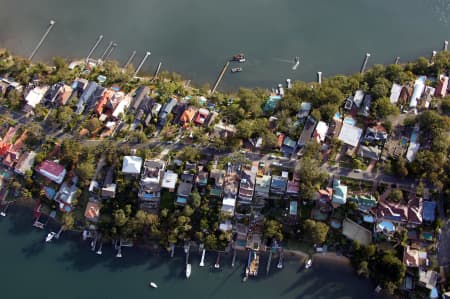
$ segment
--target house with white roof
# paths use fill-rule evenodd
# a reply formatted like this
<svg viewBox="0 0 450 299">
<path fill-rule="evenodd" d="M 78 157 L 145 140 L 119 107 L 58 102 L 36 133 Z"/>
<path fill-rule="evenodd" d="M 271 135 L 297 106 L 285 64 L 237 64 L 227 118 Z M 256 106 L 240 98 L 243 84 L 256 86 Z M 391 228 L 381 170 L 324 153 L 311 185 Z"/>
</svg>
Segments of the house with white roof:
<svg viewBox="0 0 450 299">
<path fill-rule="evenodd" d="M 402 90 L 403 86 L 400 85 L 396 83 L 393 83 L 391 90 L 390 97 L 390 101 L 392 104 L 396 104 L 400 96 L 400 94 Z"/>
<path fill-rule="evenodd" d="M 122 172 L 125 174 L 135 175 L 139 175 L 140 174 L 143 161 L 141 157 L 135 156 L 124 156 L 123 163 Z"/>
<path fill-rule="evenodd" d="M 44 86 L 40 87 L 36 87 L 29 92 L 25 98 L 27 105 L 33 108 L 35 108 L 37 104 L 39 104 L 42 100 L 49 87 L 47 86 Z"/>
<path fill-rule="evenodd" d="M 173 192 L 175 191 L 175 187 L 178 179 L 178 174 L 171 171 L 166 171 L 168 172 L 165 172 L 162 183 L 161 182 L 161 187 L 167 189 L 171 192 Z"/>
<path fill-rule="evenodd" d="M 363 132 L 364 131 L 360 128 L 355 126 L 344 121 L 340 132 L 338 138 L 339 140 L 348 145 L 355 147 L 358 145 Z"/>
<path fill-rule="evenodd" d="M 423 92 L 424 92 L 425 86 L 426 76 L 420 76 L 415 82 L 414 87 L 413 94 L 412 94 L 409 106 L 410 108 L 414 108 L 417 107 L 418 101 L 421 97 Z"/>
<path fill-rule="evenodd" d="M 319 121 L 317 125 L 313 134 L 314 137 L 317 142 L 320 143 L 325 141 L 325 138 L 328 131 L 329 127 L 325 122 L 321 121 Z"/>
</svg>

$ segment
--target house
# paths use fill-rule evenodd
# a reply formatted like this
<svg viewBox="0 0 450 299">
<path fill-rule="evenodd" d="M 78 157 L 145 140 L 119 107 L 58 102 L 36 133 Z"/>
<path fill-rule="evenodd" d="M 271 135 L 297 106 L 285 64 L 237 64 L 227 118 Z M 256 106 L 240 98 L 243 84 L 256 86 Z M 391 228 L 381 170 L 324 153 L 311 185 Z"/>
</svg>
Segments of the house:
<svg viewBox="0 0 450 299">
<path fill-rule="evenodd" d="M 114 182 L 114 167 L 110 166 L 106 173 L 106 174 L 101 191 L 101 195 L 102 197 L 115 198 L 117 185 Z"/>
<path fill-rule="evenodd" d="M 419 128 L 417 125 L 412 132 L 411 134 L 410 141 L 406 154 L 406 159 L 410 162 L 414 161 L 416 153 L 419 151 L 420 145 L 418 138 L 419 134 Z"/>
<path fill-rule="evenodd" d="M 194 107 L 189 107 L 189 108 L 184 110 L 179 119 L 180 124 L 184 127 L 192 121 L 197 111 L 196 110 Z"/>
<path fill-rule="evenodd" d="M 287 185 L 287 173 L 285 172 L 283 172 L 282 176 L 275 176 L 277 175 L 272 176 L 272 178 L 270 188 L 270 193 L 273 194 L 280 195 L 284 195 L 286 191 Z"/>
<path fill-rule="evenodd" d="M 214 123 L 216 119 L 219 114 L 215 111 L 212 111 L 209 115 L 209 116 L 205 122 L 204 125 L 205 127 L 209 127 Z"/>
<path fill-rule="evenodd" d="M 347 201 L 347 191 L 348 187 L 344 185 L 342 185 L 339 179 L 335 179 L 334 178 L 333 183 L 332 206 L 333 205 L 334 207 L 338 207 L 342 205 L 345 205 Z"/>
<path fill-rule="evenodd" d="M 92 81 L 93 82 L 89 82 L 85 89 L 83 91 L 78 101 L 76 110 L 75 112 L 80 115 L 83 113 L 86 107 L 94 95 L 96 91 L 99 86 L 96 82 Z"/>
<path fill-rule="evenodd" d="M 177 191 L 177 195 L 176 204 L 185 206 L 187 202 L 192 191 L 193 184 L 191 183 L 181 182 L 178 187 Z"/>
<path fill-rule="evenodd" d="M 42 100 L 49 87 L 47 86 L 43 86 L 41 87 L 36 87 L 29 91 L 29 92 L 25 98 L 26 104 L 34 109 L 35 108 L 37 104 L 39 104 Z"/>
<path fill-rule="evenodd" d="M 260 176 L 256 177 L 255 190 L 255 198 L 262 199 L 268 199 L 270 194 L 270 190 L 271 176 L 269 175 L 262 175 L 264 176 Z"/>
<path fill-rule="evenodd" d="M 312 116 L 308 116 L 306 120 L 301 134 L 298 140 L 297 144 L 299 148 L 303 147 L 311 138 L 312 135 L 316 127 L 317 122 Z"/>
<path fill-rule="evenodd" d="M 93 222 L 98 222 L 99 217 L 100 215 L 101 203 L 97 201 L 89 201 L 87 204 L 84 215 L 86 219 L 87 220 Z"/>
<path fill-rule="evenodd" d="M 391 88 L 390 97 L 390 101 L 392 104 L 396 104 L 398 102 L 403 86 L 400 85 L 394 82 Z"/>
<path fill-rule="evenodd" d="M 298 179 L 294 177 L 292 180 L 288 180 L 287 185 L 286 191 L 286 195 L 293 197 L 298 197 L 299 195 L 299 181 Z"/>
<path fill-rule="evenodd" d="M 407 267 L 412 268 L 417 268 L 420 266 L 425 266 L 426 264 L 427 256 L 427 252 L 425 251 L 421 251 L 416 249 L 412 249 L 409 245 L 404 247 L 403 256 L 403 262 Z"/>
<path fill-rule="evenodd" d="M 372 195 L 355 195 L 353 196 L 348 198 L 349 201 L 357 204 L 359 210 L 364 211 L 368 211 L 377 206 L 377 199 Z"/>
<path fill-rule="evenodd" d="M 350 111 L 352 109 L 353 105 L 353 96 L 350 96 L 346 98 L 344 105 L 344 109 L 348 111 Z"/>
<path fill-rule="evenodd" d="M 348 123 L 344 120 L 342 127 L 339 134 L 338 139 L 344 143 L 353 147 L 357 147 L 359 143 L 363 131 L 361 128 L 357 127 L 353 124 Z"/>
<path fill-rule="evenodd" d="M 205 187 L 207 185 L 208 181 L 208 172 L 204 171 L 199 171 L 197 175 L 197 176 L 196 180 L 197 186 L 201 187 Z"/>
<path fill-rule="evenodd" d="M 6 157 L 2 160 L 4 166 L 11 168 L 17 163 L 21 155 L 23 146 L 25 141 L 27 137 L 27 130 L 25 130 L 21 135 L 15 142 L 7 151 L 6 153 Z"/>
<path fill-rule="evenodd" d="M 141 157 L 133 156 L 124 156 L 123 163 L 122 172 L 125 174 L 135 175 L 135 176 L 139 175 L 142 167 L 142 162 L 143 162 Z"/>
<path fill-rule="evenodd" d="M 71 97 L 73 93 L 73 90 L 71 86 L 64 84 L 60 90 L 56 100 L 61 105 L 66 105 L 68 101 Z"/>
<path fill-rule="evenodd" d="M 379 125 L 374 126 L 370 127 L 367 128 L 364 136 L 363 139 L 364 142 L 373 143 L 384 143 L 387 139 L 388 135 L 386 130 L 383 126 Z"/>
<path fill-rule="evenodd" d="M 35 170 L 42 175 L 58 184 L 61 184 L 66 174 L 66 170 L 63 166 L 56 162 L 54 161 L 46 160 L 37 166 Z"/>
<path fill-rule="evenodd" d="M 423 202 L 422 198 L 412 197 L 406 204 L 402 202 L 398 202 L 398 203 L 390 201 L 382 196 L 379 200 L 378 205 L 376 212 L 377 216 L 377 220 L 379 223 L 384 222 L 387 224 L 391 223 L 390 226 L 393 227 L 393 224 L 405 225 L 408 227 L 413 228 L 417 227 L 421 225 L 423 221 L 422 215 L 423 211 Z"/>
<path fill-rule="evenodd" d="M 423 204 L 423 221 L 430 223 L 434 222 L 436 219 L 436 202 L 434 201 L 424 201 Z"/>
<path fill-rule="evenodd" d="M 59 205 L 59 209 L 63 212 L 71 212 L 72 208 L 73 201 L 74 201 L 77 195 L 78 190 L 75 184 L 72 184 L 70 187 L 65 181 L 61 186 L 59 190 L 56 194 L 54 198 L 54 199 Z"/>
<path fill-rule="evenodd" d="M 438 281 L 438 278 L 439 276 L 437 272 L 431 270 L 427 271 L 425 271 L 419 270 L 419 278 L 418 285 L 422 286 L 430 290 L 435 288 Z"/>
<path fill-rule="evenodd" d="M 308 117 L 312 109 L 312 104 L 308 102 L 302 102 L 300 108 L 299 112 L 297 114 L 297 119 L 300 120 L 304 119 Z"/>
<path fill-rule="evenodd" d="M 225 139 L 230 137 L 234 135 L 236 133 L 236 129 L 234 125 L 232 124 L 226 124 L 222 122 L 220 122 L 214 126 L 214 135 L 221 137 Z"/>
<path fill-rule="evenodd" d="M 446 96 L 447 94 L 448 85 L 449 77 L 446 76 L 441 74 L 439 77 L 439 81 L 436 88 L 435 95 L 436 97 L 440 97 L 442 98 Z"/>
<path fill-rule="evenodd" d="M 210 195 L 213 196 L 221 197 L 223 192 L 223 186 L 224 182 L 225 172 L 224 170 L 213 169 L 210 174 L 210 183 L 211 181 Z"/>
<path fill-rule="evenodd" d="M 297 147 L 297 143 L 288 136 L 285 136 L 282 144 L 281 150 L 284 154 L 289 155 L 295 152 L 295 151 Z"/>
<path fill-rule="evenodd" d="M 239 178 L 235 172 L 232 172 L 228 171 L 225 177 L 224 182 L 224 189 L 223 191 L 224 197 L 235 198 L 237 197 L 237 193 L 239 184 Z"/>
<path fill-rule="evenodd" d="M 117 104 L 113 110 L 112 115 L 111 113 L 112 118 L 117 119 L 121 118 L 122 115 L 124 115 L 126 110 L 130 104 L 131 100 L 131 98 L 128 94 L 126 95 L 122 92 L 115 92 L 111 100 L 112 101 L 113 101 Z"/>
<path fill-rule="evenodd" d="M 409 107 L 412 108 L 416 108 L 418 103 L 418 102 L 422 96 L 423 90 L 424 92 L 425 86 L 426 76 L 421 76 L 415 81 L 413 93 L 410 100 Z"/>
<path fill-rule="evenodd" d="M 45 104 L 54 104 L 56 101 L 64 85 L 64 83 L 60 82 L 58 82 L 49 87 L 44 96 Z"/>
<path fill-rule="evenodd" d="M 210 113 L 209 110 L 208 110 L 204 108 L 200 108 L 194 120 L 194 123 L 201 126 L 202 125 L 204 124 Z"/>
<path fill-rule="evenodd" d="M 329 127 L 325 122 L 321 121 L 319 121 L 314 131 L 313 136 L 317 143 L 323 143 L 327 134 Z"/>
<path fill-rule="evenodd" d="M 246 170 L 242 171 L 239 187 L 239 191 L 238 198 L 239 198 L 241 202 L 246 203 L 251 203 L 251 202 L 253 198 L 255 185 L 256 178 L 256 174 L 253 172 L 249 170 Z"/>
<path fill-rule="evenodd" d="M 25 153 L 21 155 L 15 167 L 14 171 L 18 174 L 23 176 L 27 173 L 26 172 L 31 170 L 35 160 L 36 154 L 34 151 L 30 151 Z"/>
<path fill-rule="evenodd" d="M 173 98 L 170 98 L 168 102 L 163 105 L 159 112 L 158 117 L 158 127 L 160 128 L 164 127 L 165 123 L 167 122 L 167 118 L 170 113 L 177 103 L 177 100 Z"/>
<path fill-rule="evenodd" d="M 71 86 L 72 90 L 78 92 L 76 93 L 81 94 L 85 90 L 89 83 L 89 81 L 83 78 L 78 78 L 76 79 L 75 79 Z"/>
<path fill-rule="evenodd" d="M 408 102 L 412 95 L 413 91 L 414 90 L 412 86 L 408 84 L 409 85 L 403 86 L 403 87 L 400 93 L 400 96 L 398 100 L 398 104 L 400 104 L 401 106 L 405 106 L 409 103 Z"/>
<path fill-rule="evenodd" d="M 175 187 L 178 180 L 178 174 L 175 173 L 171 171 L 168 171 L 164 173 L 163 181 L 162 182 L 161 187 L 167 189 L 171 192 L 173 192 L 175 191 Z"/>
<path fill-rule="evenodd" d="M 146 86 L 141 86 L 136 89 L 135 93 L 131 102 L 130 108 L 135 111 L 137 111 L 142 102 L 148 95 L 150 91 L 150 88 Z"/>
<path fill-rule="evenodd" d="M 357 90 L 353 98 L 353 102 L 358 109 L 362 106 L 361 105 L 363 102 L 365 94 L 364 93 L 362 90 Z"/>
<path fill-rule="evenodd" d="M 12 141 L 18 129 L 18 127 L 9 127 L 3 139 L 0 139 L 0 157 L 5 156 L 10 148 L 12 147 Z"/>
<path fill-rule="evenodd" d="M 362 104 L 360 108 L 360 114 L 365 117 L 367 117 L 370 115 L 370 111 L 372 102 L 372 96 L 367 94 L 367 95 L 364 96 L 364 99 Z"/>
<path fill-rule="evenodd" d="M 230 216 L 234 216 L 235 209 L 236 203 L 236 198 L 230 197 L 224 197 L 222 203 L 221 212 L 226 215 Z"/>
<path fill-rule="evenodd" d="M 365 159 L 369 159 L 377 161 L 380 159 L 381 153 L 382 151 L 380 147 L 379 146 L 367 145 L 360 145 L 359 149 L 358 150 L 358 155 L 363 158 Z"/>
</svg>

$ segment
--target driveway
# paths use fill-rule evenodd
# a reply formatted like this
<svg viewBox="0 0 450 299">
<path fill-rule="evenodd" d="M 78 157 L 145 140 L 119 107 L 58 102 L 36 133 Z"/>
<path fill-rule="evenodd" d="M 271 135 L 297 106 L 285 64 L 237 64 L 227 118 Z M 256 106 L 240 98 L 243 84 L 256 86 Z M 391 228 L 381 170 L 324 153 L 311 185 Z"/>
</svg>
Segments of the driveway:
<svg viewBox="0 0 450 299">
<path fill-rule="evenodd" d="M 450 222 L 447 218 L 447 220 L 443 221 L 443 227 L 441 228 L 441 232 L 438 243 L 438 257 L 439 265 L 442 266 L 446 267 L 450 266 Z"/>
</svg>

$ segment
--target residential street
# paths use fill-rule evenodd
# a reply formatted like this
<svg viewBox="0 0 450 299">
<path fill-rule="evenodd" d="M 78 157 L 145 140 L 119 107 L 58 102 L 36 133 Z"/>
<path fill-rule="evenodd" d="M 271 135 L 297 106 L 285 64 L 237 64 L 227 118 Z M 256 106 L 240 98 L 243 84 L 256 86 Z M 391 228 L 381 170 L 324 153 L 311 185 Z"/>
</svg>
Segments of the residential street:
<svg viewBox="0 0 450 299">
<path fill-rule="evenodd" d="M 438 236 L 438 241 L 437 245 L 438 249 L 438 257 L 439 265 L 446 267 L 450 266 L 450 220 L 445 216 L 445 212 L 443 204 L 442 193 L 441 197 L 438 203 L 438 214 L 442 221 L 442 226 L 440 234 Z"/>
</svg>

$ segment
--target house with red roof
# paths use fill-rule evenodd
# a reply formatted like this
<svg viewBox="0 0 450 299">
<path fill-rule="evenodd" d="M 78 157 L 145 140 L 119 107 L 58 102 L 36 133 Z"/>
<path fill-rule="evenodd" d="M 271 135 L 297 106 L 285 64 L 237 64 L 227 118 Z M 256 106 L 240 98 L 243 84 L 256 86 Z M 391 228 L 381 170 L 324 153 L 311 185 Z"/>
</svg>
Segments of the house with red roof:
<svg viewBox="0 0 450 299">
<path fill-rule="evenodd" d="M 37 166 L 35 170 L 39 173 L 45 177 L 58 184 L 62 183 L 66 174 L 66 170 L 63 166 L 56 162 L 54 161 L 46 160 Z"/>
<path fill-rule="evenodd" d="M 194 123 L 198 125 L 203 125 L 208 117 L 210 113 L 209 110 L 208 110 L 204 108 L 200 108 L 194 120 Z"/>
<path fill-rule="evenodd" d="M 23 146 L 25 141 L 27 137 L 27 131 L 25 130 L 19 138 L 15 141 L 14 145 L 9 148 L 3 161 L 3 165 L 10 168 L 14 166 L 18 161 L 21 155 Z"/>
</svg>

